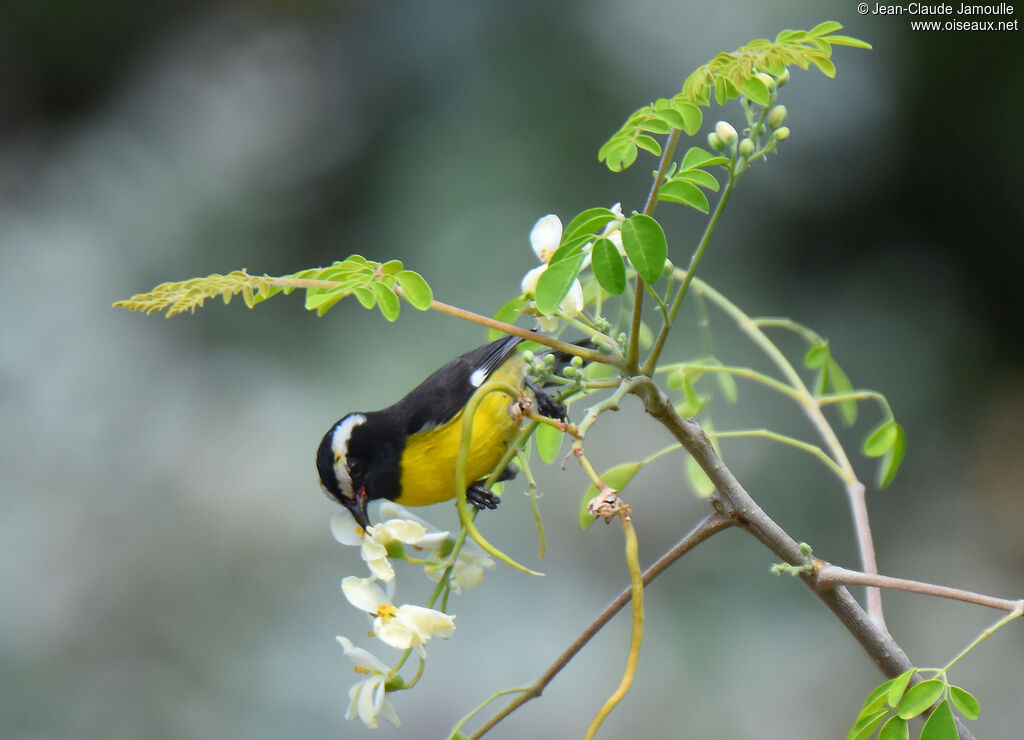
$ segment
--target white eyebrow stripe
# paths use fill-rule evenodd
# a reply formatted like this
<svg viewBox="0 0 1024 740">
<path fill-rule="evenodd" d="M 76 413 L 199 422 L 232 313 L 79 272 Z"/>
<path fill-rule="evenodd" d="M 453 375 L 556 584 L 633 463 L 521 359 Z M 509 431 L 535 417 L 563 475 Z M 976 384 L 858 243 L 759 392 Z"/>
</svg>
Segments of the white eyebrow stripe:
<svg viewBox="0 0 1024 740">
<path fill-rule="evenodd" d="M 344 493 L 350 498 L 354 495 L 351 478 L 348 471 L 347 458 L 348 446 L 353 430 L 367 420 L 365 414 L 349 414 L 340 422 L 336 426 L 332 435 L 331 446 L 334 456 L 334 468 L 336 477 Z"/>
</svg>

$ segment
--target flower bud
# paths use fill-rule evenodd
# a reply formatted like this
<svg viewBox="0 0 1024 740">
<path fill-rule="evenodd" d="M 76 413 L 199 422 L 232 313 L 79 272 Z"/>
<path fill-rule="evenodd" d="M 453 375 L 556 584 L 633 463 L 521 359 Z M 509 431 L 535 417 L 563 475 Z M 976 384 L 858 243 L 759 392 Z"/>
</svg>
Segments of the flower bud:
<svg viewBox="0 0 1024 740">
<path fill-rule="evenodd" d="M 790 131 L 788 127 L 782 126 L 774 132 L 774 137 L 776 141 L 783 141 L 789 137 Z"/>
<path fill-rule="evenodd" d="M 776 105 L 770 112 L 768 118 L 768 127 L 773 130 L 780 128 L 786 119 L 787 115 L 787 108 L 783 105 Z"/>
<path fill-rule="evenodd" d="M 582 357 L 578 356 L 573 356 L 570 362 L 572 366 L 578 368 L 583 365 L 583 361 Z"/>
<path fill-rule="evenodd" d="M 739 152 L 742 157 L 748 157 L 752 155 L 755 149 L 754 142 L 749 138 L 744 138 L 740 143 L 739 148 Z"/>
<path fill-rule="evenodd" d="M 731 145 L 735 143 L 738 137 L 737 131 L 732 125 L 725 121 L 718 121 L 715 126 L 715 131 L 725 145 Z"/>
<path fill-rule="evenodd" d="M 790 73 L 787 67 L 783 73 L 776 78 L 777 87 L 781 87 L 789 81 L 790 77 Z"/>
<path fill-rule="evenodd" d="M 708 134 L 708 145 L 714 150 L 720 152 L 724 150 L 725 146 L 720 136 L 714 132 Z"/>
</svg>

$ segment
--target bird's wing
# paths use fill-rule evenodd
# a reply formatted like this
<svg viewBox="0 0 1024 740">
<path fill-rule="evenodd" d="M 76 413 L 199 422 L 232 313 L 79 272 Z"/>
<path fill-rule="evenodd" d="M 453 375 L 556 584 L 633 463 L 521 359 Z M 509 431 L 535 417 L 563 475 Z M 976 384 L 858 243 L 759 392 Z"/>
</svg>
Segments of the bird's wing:
<svg viewBox="0 0 1024 740">
<path fill-rule="evenodd" d="M 434 373 L 388 410 L 407 421 L 407 433 L 412 434 L 428 430 L 441 425 L 455 417 L 466 404 L 474 392 L 511 356 L 522 339 L 513 335 L 508 335 L 470 351 L 451 361 Z"/>
</svg>

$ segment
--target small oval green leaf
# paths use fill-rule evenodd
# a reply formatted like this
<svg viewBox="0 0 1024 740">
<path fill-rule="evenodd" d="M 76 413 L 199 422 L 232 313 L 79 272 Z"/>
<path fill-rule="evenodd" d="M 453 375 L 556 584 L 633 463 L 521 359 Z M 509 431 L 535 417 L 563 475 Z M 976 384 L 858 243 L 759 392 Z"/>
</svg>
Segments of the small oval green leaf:
<svg viewBox="0 0 1024 740">
<path fill-rule="evenodd" d="M 945 688 L 945 683 L 937 678 L 916 684 L 907 691 L 897 708 L 897 714 L 904 719 L 909 719 L 919 715 L 931 707 L 942 694 Z"/>
<path fill-rule="evenodd" d="M 604 152 L 604 156 L 598 158 L 603 160 L 611 171 L 616 172 L 621 172 L 628 168 L 635 162 L 638 152 L 636 145 L 630 139 L 617 139 L 609 142 L 610 146 Z"/>
<path fill-rule="evenodd" d="M 894 422 L 896 429 L 896 435 L 891 449 L 883 460 L 879 470 L 878 479 L 878 484 L 879 488 L 886 488 L 892 481 L 897 473 L 905 454 L 905 434 L 902 426 Z"/>
<path fill-rule="evenodd" d="M 621 229 L 624 249 L 637 272 L 645 282 L 652 286 L 661 277 L 668 251 L 666 237 L 659 223 L 649 216 L 642 214 L 635 214 L 623 222 Z"/>
<path fill-rule="evenodd" d="M 806 354 L 804 358 L 804 364 L 806 368 L 813 369 L 823 367 L 830 357 L 829 343 L 825 342 L 811 347 Z"/>
<path fill-rule="evenodd" d="M 433 302 L 432 290 L 423 277 L 414 271 L 403 270 L 396 273 L 396 279 L 402 290 L 404 296 L 412 306 L 420 310 L 428 310 Z"/>
<path fill-rule="evenodd" d="M 675 177 L 675 179 L 690 181 L 694 184 L 708 189 L 717 192 L 720 187 L 718 180 L 710 173 L 703 169 L 697 168 L 680 171 Z"/>
<path fill-rule="evenodd" d="M 871 691 L 864 702 L 858 719 L 869 714 L 873 714 L 885 706 L 887 697 L 890 689 L 895 679 L 889 679 L 881 684 Z"/>
<path fill-rule="evenodd" d="M 980 715 L 980 705 L 977 699 L 969 692 L 957 686 L 950 686 L 950 697 L 957 710 L 967 718 L 971 720 L 977 720 Z"/>
<path fill-rule="evenodd" d="M 838 394 L 849 393 L 853 391 L 853 387 L 847 375 L 831 356 L 827 361 L 828 369 L 828 376 L 833 392 Z M 851 399 L 839 402 L 838 406 L 842 417 L 847 426 L 852 426 L 857 420 L 857 402 Z"/>
<path fill-rule="evenodd" d="M 714 484 L 693 457 L 688 456 L 686 462 L 686 474 L 688 479 L 696 494 L 701 498 L 708 498 L 715 490 Z"/>
<path fill-rule="evenodd" d="M 886 420 L 877 426 L 865 439 L 862 446 L 862 450 L 863 454 L 869 457 L 880 457 L 888 453 L 894 445 L 897 434 L 897 423 L 893 420 Z"/>
<path fill-rule="evenodd" d="M 687 150 L 680 166 L 680 170 L 687 170 L 697 168 L 702 168 L 715 165 L 723 165 L 729 163 L 725 157 L 710 152 L 700 147 L 694 146 Z"/>
<path fill-rule="evenodd" d="M 598 207 L 585 210 L 572 219 L 564 229 L 561 241 L 563 244 L 580 235 L 591 235 L 602 229 L 617 216 L 609 208 Z"/>
<path fill-rule="evenodd" d="M 538 455 L 543 462 L 549 464 L 555 461 L 558 456 L 564 435 L 560 430 L 548 424 L 541 423 L 538 427 L 535 433 Z"/>
<path fill-rule="evenodd" d="M 891 680 L 887 698 L 887 702 L 890 706 L 895 707 L 899 704 L 909 682 L 916 672 L 916 667 L 908 670 Z"/>
<path fill-rule="evenodd" d="M 636 136 L 634 140 L 634 145 L 656 156 L 660 156 L 662 152 L 662 149 L 659 143 L 653 138 L 647 135 L 641 135 Z"/>
<path fill-rule="evenodd" d="M 371 289 L 361 286 L 353 288 L 352 291 L 364 308 L 371 309 L 376 305 L 376 298 L 374 293 Z"/>
<path fill-rule="evenodd" d="M 568 293 L 582 266 L 585 255 L 581 250 L 567 258 L 557 261 L 553 259 L 549 266 L 540 276 L 536 287 L 535 300 L 538 311 L 545 315 L 553 314 L 558 310 L 561 303 Z"/>
<path fill-rule="evenodd" d="M 847 740 L 865 740 L 873 733 L 875 729 L 885 718 L 889 714 L 889 710 L 883 710 L 861 717 L 847 735 Z"/>
<path fill-rule="evenodd" d="M 701 127 L 703 120 L 703 113 L 698 107 L 690 103 L 673 100 L 673 107 L 684 119 L 683 130 L 690 136 L 694 136 Z"/>
<path fill-rule="evenodd" d="M 709 212 L 709 203 L 705 194 L 695 185 L 684 179 L 674 179 L 664 184 L 658 194 L 659 200 L 675 202 L 690 206 L 705 214 Z"/>
<path fill-rule="evenodd" d="M 741 93 L 748 98 L 759 105 L 763 106 L 767 106 L 771 104 L 771 94 L 767 86 L 759 79 L 755 77 L 751 77 L 742 80 L 740 87 Z"/>
<path fill-rule="evenodd" d="M 920 740 L 958 740 L 958 734 L 954 718 L 948 701 L 943 700 L 937 707 L 925 723 L 919 736 Z"/>
<path fill-rule="evenodd" d="M 400 302 L 396 294 L 389 288 L 385 285 L 379 282 L 373 282 L 371 286 L 381 314 L 389 321 L 393 322 L 398 318 L 400 311 Z"/>
<path fill-rule="evenodd" d="M 882 727 L 879 732 L 878 740 L 909 740 L 909 727 L 906 720 L 897 716 L 892 716 Z"/>
<path fill-rule="evenodd" d="M 612 295 L 620 295 L 624 292 L 626 285 L 626 274 L 624 262 L 615 245 L 608 239 L 598 239 L 594 245 L 592 255 L 592 268 L 596 278 L 603 289 Z"/>
</svg>

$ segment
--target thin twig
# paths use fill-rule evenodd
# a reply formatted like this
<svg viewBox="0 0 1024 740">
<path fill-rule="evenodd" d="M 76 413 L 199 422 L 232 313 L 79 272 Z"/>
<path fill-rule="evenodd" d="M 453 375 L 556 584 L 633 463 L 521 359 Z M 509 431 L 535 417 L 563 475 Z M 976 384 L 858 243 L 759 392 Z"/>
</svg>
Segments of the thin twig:
<svg viewBox="0 0 1024 740">
<path fill-rule="evenodd" d="M 477 740 L 520 706 L 539 696 L 557 675 L 610 620 L 631 600 L 632 585 L 621 592 L 568 647 L 531 686 L 527 688 L 471 736 L 472 740 Z M 737 522 L 713 512 L 701 521 L 670 550 L 664 554 L 643 573 L 643 584 L 646 586 L 671 565 L 693 548 L 716 533 L 732 526 Z"/>
<path fill-rule="evenodd" d="M 878 569 L 866 502 L 865 487 L 858 479 L 851 463 L 831 426 L 822 412 L 821 407 L 787 358 L 760 328 L 761 324 L 752 319 L 728 299 L 699 278 L 694 278 L 694 287 L 731 317 L 739 327 L 771 360 L 785 377 L 786 381 L 802 396 L 801 406 L 825 443 L 838 465 L 846 472 L 845 485 L 854 524 L 854 528 L 863 570 L 868 573 L 877 573 Z M 866 591 L 867 609 L 869 615 L 882 630 L 886 630 L 879 588 L 869 586 Z"/>
<path fill-rule="evenodd" d="M 825 563 L 817 570 L 816 580 L 819 587 L 830 588 L 839 585 L 868 585 L 929 595 L 944 598 L 958 600 L 982 606 L 1008 611 L 1020 609 L 1023 602 L 1019 600 L 1009 600 L 945 586 L 875 574 L 868 574 Z"/>
</svg>

